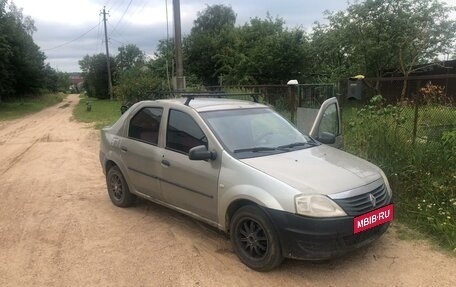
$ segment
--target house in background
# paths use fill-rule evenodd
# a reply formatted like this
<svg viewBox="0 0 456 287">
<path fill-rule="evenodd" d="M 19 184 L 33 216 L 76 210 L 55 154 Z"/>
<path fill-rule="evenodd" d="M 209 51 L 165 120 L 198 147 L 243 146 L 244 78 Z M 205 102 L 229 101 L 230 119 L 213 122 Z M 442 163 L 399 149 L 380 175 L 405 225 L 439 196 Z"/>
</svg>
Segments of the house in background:
<svg viewBox="0 0 456 287">
<path fill-rule="evenodd" d="M 69 76 L 70 86 L 70 90 L 78 93 L 81 91 L 83 84 L 84 80 L 81 74 L 79 73 L 70 73 Z"/>
</svg>

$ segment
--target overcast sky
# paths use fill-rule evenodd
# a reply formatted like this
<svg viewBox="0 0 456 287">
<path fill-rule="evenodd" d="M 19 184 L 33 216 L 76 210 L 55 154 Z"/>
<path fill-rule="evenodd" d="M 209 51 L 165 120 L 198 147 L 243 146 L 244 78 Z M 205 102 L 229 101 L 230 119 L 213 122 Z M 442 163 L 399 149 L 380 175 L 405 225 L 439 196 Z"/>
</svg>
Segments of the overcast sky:
<svg viewBox="0 0 456 287">
<path fill-rule="evenodd" d="M 30 15 L 35 21 L 35 25 L 38 31 L 34 33 L 34 40 L 45 53 L 51 66 L 61 71 L 70 72 L 80 71 L 78 62 L 84 55 L 104 52 L 102 16 L 99 14 L 105 5 L 108 13 L 108 29 L 110 53 L 116 55 L 118 47 L 124 44 L 135 44 L 147 54 L 152 55 L 160 39 L 165 39 L 167 35 L 166 4 L 168 2 L 168 15 L 170 38 L 173 34 L 173 27 L 172 0 L 10 0 L 23 10 L 24 15 Z M 183 35 L 188 34 L 197 16 L 197 12 L 205 9 L 206 5 L 221 4 L 231 6 L 237 15 L 237 24 L 242 25 L 253 17 L 265 18 L 268 11 L 273 17 L 278 16 L 284 19 L 288 27 L 301 27 L 309 31 L 315 21 L 324 21 L 324 10 L 335 11 L 344 10 L 348 5 L 346 0 L 217 0 L 181 0 L 181 16 Z M 455 4 L 456 0 L 446 0 Z"/>
</svg>

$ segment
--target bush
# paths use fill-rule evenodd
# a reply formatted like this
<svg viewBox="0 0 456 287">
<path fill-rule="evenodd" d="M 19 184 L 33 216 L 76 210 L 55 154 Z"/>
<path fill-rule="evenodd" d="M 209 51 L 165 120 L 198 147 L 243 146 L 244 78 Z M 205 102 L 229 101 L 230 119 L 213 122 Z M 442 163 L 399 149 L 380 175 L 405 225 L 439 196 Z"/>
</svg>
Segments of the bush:
<svg viewBox="0 0 456 287">
<path fill-rule="evenodd" d="M 117 99 L 123 102 L 128 102 L 133 103 L 138 101 L 147 99 L 151 100 L 156 98 L 156 94 L 152 93 L 161 89 L 162 81 L 153 75 L 148 68 L 144 67 L 140 68 L 136 67 L 125 71 L 121 73 L 117 84 L 114 88 L 114 94 L 116 95 Z"/>
</svg>

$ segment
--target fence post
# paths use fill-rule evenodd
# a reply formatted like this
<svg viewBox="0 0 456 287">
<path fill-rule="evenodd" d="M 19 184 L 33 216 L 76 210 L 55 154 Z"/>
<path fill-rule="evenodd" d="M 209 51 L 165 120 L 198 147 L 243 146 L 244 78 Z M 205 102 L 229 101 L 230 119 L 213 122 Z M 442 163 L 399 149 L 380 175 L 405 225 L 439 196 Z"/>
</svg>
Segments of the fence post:
<svg viewBox="0 0 456 287">
<path fill-rule="evenodd" d="M 298 85 L 294 85 L 288 85 L 288 89 L 289 101 L 291 122 L 296 123 L 295 120 L 295 115 L 297 107 L 296 102 L 296 92 L 298 88 Z"/>
<path fill-rule="evenodd" d="M 421 81 L 418 81 L 417 84 L 417 90 L 415 94 L 414 95 L 414 111 L 413 128 L 413 132 L 412 145 L 415 146 L 417 134 L 418 125 L 419 109 L 420 95 L 420 91 Z"/>
</svg>

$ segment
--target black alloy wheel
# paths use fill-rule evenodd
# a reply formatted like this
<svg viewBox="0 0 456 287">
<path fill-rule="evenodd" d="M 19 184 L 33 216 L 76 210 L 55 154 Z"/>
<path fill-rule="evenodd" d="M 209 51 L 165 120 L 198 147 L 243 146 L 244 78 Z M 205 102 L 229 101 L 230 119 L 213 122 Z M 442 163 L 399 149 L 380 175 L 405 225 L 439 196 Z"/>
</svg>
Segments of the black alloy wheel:
<svg viewBox="0 0 456 287">
<path fill-rule="evenodd" d="M 264 258 L 266 254 L 268 246 L 268 240 L 265 234 L 263 227 L 257 222 L 253 219 L 247 217 L 242 220 L 239 227 L 236 232 L 237 239 L 241 244 L 243 248 L 244 252 L 253 258 L 258 259 Z"/>
<path fill-rule="evenodd" d="M 241 261 L 249 267 L 258 271 L 268 271 L 276 267 L 282 262 L 283 258 L 281 251 L 278 237 L 269 219 L 264 212 L 259 207 L 251 205 L 246 205 L 237 210 L 232 218 L 230 226 L 230 236 L 235 252 Z"/>
<path fill-rule="evenodd" d="M 136 198 L 134 194 L 130 193 L 128 186 L 125 179 L 123 175 L 117 166 L 112 166 L 109 170 L 106 176 L 107 187 L 108 189 L 108 193 L 113 204 L 120 207 L 126 207 L 131 206 Z"/>
</svg>

